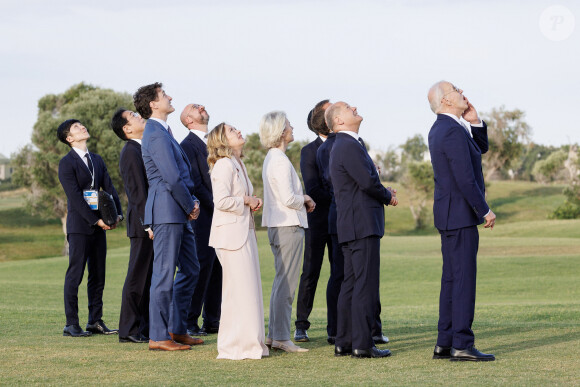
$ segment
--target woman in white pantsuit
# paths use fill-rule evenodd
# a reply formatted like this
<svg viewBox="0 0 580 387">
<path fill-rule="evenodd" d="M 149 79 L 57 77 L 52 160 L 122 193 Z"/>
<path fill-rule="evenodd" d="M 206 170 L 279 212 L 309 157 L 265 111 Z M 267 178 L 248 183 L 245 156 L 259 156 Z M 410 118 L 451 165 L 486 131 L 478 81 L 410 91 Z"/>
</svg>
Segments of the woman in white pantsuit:
<svg viewBox="0 0 580 387">
<path fill-rule="evenodd" d="M 295 345 L 290 339 L 290 325 L 292 306 L 301 266 L 304 231 L 308 226 L 306 212 L 314 211 L 315 203 L 309 196 L 304 194 L 299 177 L 285 153 L 288 146 L 294 139 L 292 126 L 283 112 L 275 111 L 264 115 L 260 124 L 260 141 L 268 150 L 263 166 L 262 175 L 264 187 L 264 204 L 262 226 L 267 226 L 270 244 L 274 257 L 276 273 L 271 292 L 268 336 L 266 344 L 273 348 L 291 352 L 304 352 L 308 350 Z"/>
<path fill-rule="evenodd" d="M 245 140 L 237 129 L 222 122 L 208 134 L 208 163 L 211 169 L 211 179 L 214 203 L 214 210 L 210 234 L 209 245 L 214 247 L 223 270 L 222 300 L 220 326 L 217 339 L 218 359 L 258 359 L 269 354 L 265 341 L 264 316 L 260 269 L 254 221 L 252 213 L 261 207 L 262 200 L 253 196 L 253 187 L 248 178 L 245 166 L 241 159 Z"/>
</svg>

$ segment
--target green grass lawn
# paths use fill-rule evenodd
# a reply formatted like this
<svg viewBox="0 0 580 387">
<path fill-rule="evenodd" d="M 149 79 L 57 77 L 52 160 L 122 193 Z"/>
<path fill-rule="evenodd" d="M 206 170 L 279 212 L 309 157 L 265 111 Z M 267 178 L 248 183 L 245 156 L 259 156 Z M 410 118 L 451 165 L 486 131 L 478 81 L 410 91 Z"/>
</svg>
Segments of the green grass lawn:
<svg viewBox="0 0 580 387">
<path fill-rule="evenodd" d="M 392 342 L 379 347 L 392 349 L 393 356 L 385 359 L 334 358 L 332 346 L 326 344 L 325 284 L 328 278 L 328 263 L 324 265 L 311 319 L 310 342 L 304 344 L 311 352 L 301 354 L 271 353 L 271 357 L 257 361 L 217 361 L 216 335 L 207 336 L 206 344 L 183 353 L 149 352 L 146 345 L 119 344 L 117 337 L 70 338 L 61 336 L 64 324 L 63 283 L 68 259 L 59 255 L 63 239 L 59 221 L 40 221 L 22 210 L 22 196 L 3 192 L 0 196 L 0 262 L 0 293 L 0 385 L 70 385 L 436 385 L 580 385 L 580 220 L 548 220 L 547 216 L 563 199 L 560 187 L 518 182 L 493 182 L 489 190 L 489 200 L 499 219 L 494 231 L 480 229 L 481 238 L 478 259 L 478 289 L 474 327 L 477 348 L 496 355 L 497 361 L 489 363 L 457 363 L 430 359 L 436 337 L 437 310 L 441 262 L 439 237 L 433 230 L 413 233 L 411 216 L 403 198 L 397 208 L 387 208 L 387 234 L 381 241 L 381 295 L 384 332 Z M 108 232 L 107 281 L 104 294 L 104 319 L 110 327 L 117 327 L 121 292 L 127 267 L 129 249 L 124 229 Z M 266 325 L 271 284 L 274 275 L 273 260 L 265 231 L 258 232 Z M 80 317 L 83 327 L 87 319 L 85 278 L 79 292 Z"/>
<path fill-rule="evenodd" d="M 328 264 L 324 266 L 312 316 L 311 342 L 303 345 L 311 350 L 303 354 L 272 353 L 269 358 L 258 361 L 217 361 L 216 335 L 209 336 L 205 345 L 183 353 L 149 352 L 146 345 L 119 344 L 116 337 L 69 338 L 61 336 L 64 323 L 62 287 L 67 261 L 64 257 L 6 262 L 0 264 L 0 375 L 3 385 L 21 384 L 146 385 L 383 385 L 441 385 L 446 383 L 488 385 L 577 385 L 580 380 L 580 244 L 578 240 L 579 220 L 566 222 L 557 235 L 542 236 L 542 230 L 549 229 L 552 221 L 536 221 L 535 236 L 525 227 L 520 235 L 513 229 L 508 236 L 501 236 L 501 226 L 493 230 L 481 230 L 476 315 L 474 326 L 477 347 L 496 354 L 498 361 L 490 363 L 454 363 L 430 358 L 436 337 L 437 305 L 441 262 L 438 236 L 387 236 L 382 240 L 381 294 L 384 331 L 392 341 L 384 347 L 393 350 L 393 356 L 386 359 L 368 359 L 334 358 L 332 346 L 326 344 L 324 284 L 328 277 Z M 128 247 L 109 250 L 103 316 L 110 327 L 117 327 L 121 292 L 128 259 Z M 259 241 L 266 321 L 273 272 L 273 258 L 268 246 L 266 232 L 260 231 Z M 79 296 L 81 325 L 86 323 L 86 282 L 82 284 Z"/>
</svg>

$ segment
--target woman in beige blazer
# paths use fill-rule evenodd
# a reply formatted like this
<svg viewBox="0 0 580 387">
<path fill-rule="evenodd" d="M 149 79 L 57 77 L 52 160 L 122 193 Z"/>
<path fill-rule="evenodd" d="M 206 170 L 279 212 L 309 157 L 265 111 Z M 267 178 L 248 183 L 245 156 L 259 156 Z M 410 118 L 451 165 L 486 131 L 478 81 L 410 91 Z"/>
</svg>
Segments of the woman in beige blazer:
<svg viewBox="0 0 580 387">
<path fill-rule="evenodd" d="M 288 146 L 294 139 L 292 128 L 284 112 L 274 111 L 263 116 L 260 126 L 260 140 L 268 150 L 263 166 L 262 176 L 264 185 L 264 204 L 262 226 L 267 226 L 270 244 L 274 257 L 276 274 L 273 282 L 270 303 L 269 327 L 266 345 L 289 352 L 304 352 L 308 350 L 295 345 L 290 339 L 290 324 L 293 301 L 298 280 L 301 263 L 304 233 L 304 228 L 308 228 L 306 213 L 314 210 L 315 203 L 308 195 L 304 195 L 299 177 L 285 153 Z"/>
<path fill-rule="evenodd" d="M 262 207 L 262 200 L 253 196 L 253 187 L 248 178 L 245 166 L 241 159 L 245 140 L 237 129 L 222 122 L 208 134 L 208 163 L 211 169 L 211 179 L 214 203 L 214 210 L 210 234 L 209 245 L 214 247 L 223 270 L 222 300 L 220 326 L 217 339 L 218 359 L 258 359 L 269 354 L 265 342 L 264 317 L 261 280 L 254 221 L 252 213 Z"/>
</svg>

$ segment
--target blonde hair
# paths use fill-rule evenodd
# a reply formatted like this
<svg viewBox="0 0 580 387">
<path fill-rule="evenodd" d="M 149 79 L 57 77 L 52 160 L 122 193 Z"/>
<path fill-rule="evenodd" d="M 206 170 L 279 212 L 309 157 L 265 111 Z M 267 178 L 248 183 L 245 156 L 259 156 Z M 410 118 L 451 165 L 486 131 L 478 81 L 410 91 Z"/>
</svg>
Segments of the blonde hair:
<svg viewBox="0 0 580 387">
<path fill-rule="evenodd" d="M 278 147 L 281 142 L 282 135 L 286 125 L 286 114 L 282 111 L 273 111 L 264 115 L 261 120 L 259 128 L 259 132 L 260 140 L 263 146 L 268 149 Z"/>
<path fill-rule="evenodd" d="M 210 172 L 213 168 L 213 167 L 218 160 L 225 157 L 230 158 L 232 157 L 232 149 L 229 144 L 226 136 L 226 132 L 225 127 L 226 123 L 224 122 L 219 124 L 209 132 L 208 137 L 207 147 L 208 153 L 207 161 L 209 166 Z M 243 150 L 241 156 L 243 158 Z"/>
</svg>

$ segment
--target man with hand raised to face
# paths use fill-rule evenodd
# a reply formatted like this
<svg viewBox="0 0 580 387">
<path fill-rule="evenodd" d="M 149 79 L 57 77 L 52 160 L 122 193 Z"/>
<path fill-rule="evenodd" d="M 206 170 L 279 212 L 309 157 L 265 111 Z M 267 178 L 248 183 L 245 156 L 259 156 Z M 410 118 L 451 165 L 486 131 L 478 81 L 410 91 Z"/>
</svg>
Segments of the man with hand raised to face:
<svg viewBox="0 0 580 387">
<path fill-rule="evenodd" d="M 200 214 L 198 218 L 191 222 L 195 235 L 198 260 L 200 264 L 200 272 L 199 279 L 194 292 L 189 311 L 187 331 L 191 336 L 204 336 L 210 333 L 217 333 L 220 321 L 222 294 L 222 267 L 217 258 L 214 248 L 208 245 L 212 221 L 214 206 L 212 188 L 207 159 L 208 157 L 207 143 L 209 116 L 205 106 L 197 104 L 187 104 L 180 116 L 182 124 L 190 131 L 187 137 L 181 142 L 181 146 L 190 161 L 194 186 L 194 193 L 200 202 Z M 202 311 L 203 305 L 203 325 L 201 329 L 197 323 Z"/>
<path fill-rule="evenodd" d="M 168 115 L 175 110 L 171 104 L 172 98 L 164 92 L 161 82 L 140 87 L 134 95 L 134 104 L 139 114 L 147 120 L 142 141 L 142 154 L 148 180 L 149 188 L 145 211 L 144 226 L 151 226 L 153 232 L 154 258 L 150 295 L 150 332 L 149 350 L 191 350 L 191 345 L 202 344 L 202 340 L 187 335 L 187 314 L 199 273 L 199 263 L 197 259 L 194 234 L 189 221 L 199 217 L 199 203 L 193 193 L 194 185 L 191 179 L 191 167 L 187 157 L 173 136 L 171 129 L 166 122 Z"/>
<path fill-rule="evenodd" d="M 434 223 L 441 236 L 443 262 L 439 308 L 438 337 L 433 356 L 434 359 L 450 359 L 454 361 L 495 361 L 494 355 L 482 353 L 475 348 L 472 327 L 474 316 L 476 287 L 477 255 L 479 240 L 477 225 L 485 223 L 484 227 L 493 229 L 496 217 L 486 202 L 484 181 L 480 156 L 488 150 L 487 126 L 478 116 L 476 109 L 463 94 L 463 90 L 446 81 L 439 81 L 428 91 L 428 99 L 432 111 L 438 116 L 430 130 L 428 140 L 435 181 L 434 200 Z M 471 125 L 471 134 L 467 125 L 461 118 Z"/>
<path fill-rule="evenodd" d="M 67 197 L 67 216 L 66 229 L 69 246 L 69 265 L 65 276 L 64 297 L 66 324 L 63 332 L 63 336 L 82 337 L 97 334 L 116 334 L 117 330 L 110 330 L 102 320 L 102 297 L 105 283 L 106 245 L 105 230 L 114 229 L 119 221 L 123 219 L 120 200 L 110 178 L 103 160 L 99 155 L 88 151 L 87 141 L 90 137 L 88 130 L 79 120 L 69 119 L 60 124 L 57 130 L 57 136 L 60 141 L 72 148 L 69 153 L 60 160 L 58 172 L 59 179 Z M 101 188 L 112 195 L 119 214 L 117 223 L 109 227 L 100 217 L 97 195 Z M 87 289 L 89 316 L 85 332 L 80 328 L 78 314 L 78 289 L 83 277 L 85 266 L 88 266 L 88 276 Z"/>
</svg>

